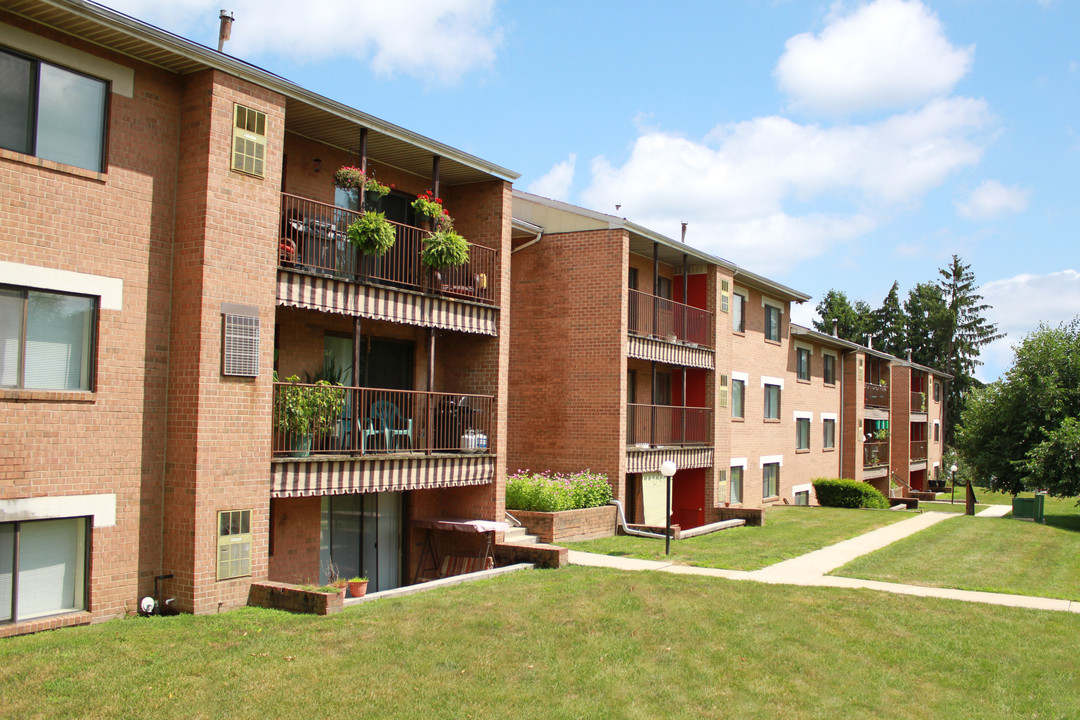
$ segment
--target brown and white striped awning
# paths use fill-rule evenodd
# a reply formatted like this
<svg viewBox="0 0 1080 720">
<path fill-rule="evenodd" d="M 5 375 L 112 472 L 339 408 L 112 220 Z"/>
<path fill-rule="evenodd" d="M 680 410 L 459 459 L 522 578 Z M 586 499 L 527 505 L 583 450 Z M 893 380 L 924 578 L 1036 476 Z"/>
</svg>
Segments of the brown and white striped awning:
<svg viewBox="0 0 1080 720">
<path fill-rule="evenodd" d="M 645 450 L 632 449 L 627 451 L 627 473 L 650 473 L 659 472 L 660 464 L 668 460 L 674 461 L 678 469 L 686 469 L 712 467 L 713 461 L 713 447 L 700 447 L 698 448 L 661 448 Z"/>
<path fill-rule="evenodd" d="M 272 482 L 271 497 L 281 498 L 429 489 L 487 484 L 493 481 L 495 472 L 495 457 L 489 456 L 463 455 L 459 457 L 441 456 L 406 458 L 320 460 L 316 459 L 304 460 L 273 461 L 271 469 Z"/>
<path fill-rule="evenodd" d="M 628 355 L 632 358 L 711 370 L 715 369 L 714 351 L 706 348 L 629 335 Z"/>
<path fill-rule="evenodd" d="M 498 336 L 498 308 L 469 302 L 428 296 L 421 293 L 346 282 L 335 278 L 309 275 L 278 268 L 277 300 L 279 305 L 402 323 L 471 333 Z"/>
</svg>

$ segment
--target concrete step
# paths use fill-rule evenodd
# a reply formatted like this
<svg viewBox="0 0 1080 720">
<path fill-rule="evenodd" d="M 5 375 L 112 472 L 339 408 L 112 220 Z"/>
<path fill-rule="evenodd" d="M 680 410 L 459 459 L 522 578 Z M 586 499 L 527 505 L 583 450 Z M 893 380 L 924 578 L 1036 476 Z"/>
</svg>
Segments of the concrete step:
<svg viewBox="0 0 1080 720">
<path fill-rule="evenodd" d="M 504 533 L 504 538 L 503 542 L 506 544 L 523 545 L 530 545 L 535 544 L 539 541 L 536 536 L 528 534 L 527 529 L 523 527 L 512 527 Z"/>
</svg>

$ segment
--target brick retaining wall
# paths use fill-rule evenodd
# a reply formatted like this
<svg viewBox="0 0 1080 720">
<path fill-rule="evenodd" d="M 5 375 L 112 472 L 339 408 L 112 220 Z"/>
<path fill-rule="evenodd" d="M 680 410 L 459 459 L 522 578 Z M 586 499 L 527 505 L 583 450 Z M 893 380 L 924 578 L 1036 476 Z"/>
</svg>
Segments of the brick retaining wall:
<svg viewBox="0 0 1080 720">
<path fill-rule="evenodd" d="M 564 511 L 555 513 L 513 510 L 508 511 L 527 528 L 529 533 L 538 537 L 542 543 L 556 543 L 562 541 L 571 541 L 614 536 L 616 532 L 616 507 L 610 505 L 601 507 Z"/>
</svg>

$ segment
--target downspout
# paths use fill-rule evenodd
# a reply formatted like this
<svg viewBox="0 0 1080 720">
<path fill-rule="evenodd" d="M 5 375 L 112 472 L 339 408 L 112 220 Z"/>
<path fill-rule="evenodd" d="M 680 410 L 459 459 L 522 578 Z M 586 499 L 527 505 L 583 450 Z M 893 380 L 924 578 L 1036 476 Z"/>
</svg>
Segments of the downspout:
<svg viewBox="0 0 1080 720">
<path fill-rule="evenodd" d="M 660 539 L 664 539 L 669 536 L 657 533 L 632 529 L 627 524 L 622 504 L 617 500 L 611 499 L 608 504 L 613 505 L 617 507 L 620 526 L 625 534 Z"/>
<path fill-rule="evenodd" d="M 512 254 L 531 246 L 539 242 L 543 235 L 543 229 L 536 234 L 535 238 L 511 250 L 511 254 Z"/>
</svg>

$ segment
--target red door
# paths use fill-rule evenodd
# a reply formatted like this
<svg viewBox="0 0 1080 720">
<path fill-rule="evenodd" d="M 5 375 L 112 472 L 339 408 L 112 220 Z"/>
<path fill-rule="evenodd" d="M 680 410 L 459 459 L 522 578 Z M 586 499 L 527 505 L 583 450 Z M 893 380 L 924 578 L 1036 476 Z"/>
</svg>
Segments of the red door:
<svg viewBox="0 0 1080 720">
<path fill-rule="evenodd" d="M 705 468 L 678 471 L 673 477 L 672 500 L 672 522 L 684 529 L 694 528 L 704 524 L 705 492 Z"/>
</svg>

